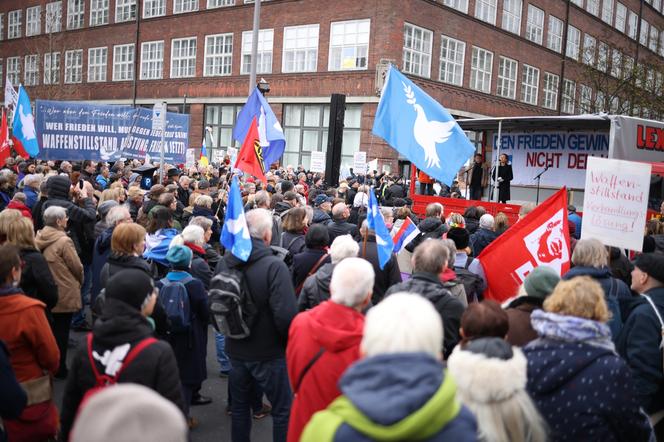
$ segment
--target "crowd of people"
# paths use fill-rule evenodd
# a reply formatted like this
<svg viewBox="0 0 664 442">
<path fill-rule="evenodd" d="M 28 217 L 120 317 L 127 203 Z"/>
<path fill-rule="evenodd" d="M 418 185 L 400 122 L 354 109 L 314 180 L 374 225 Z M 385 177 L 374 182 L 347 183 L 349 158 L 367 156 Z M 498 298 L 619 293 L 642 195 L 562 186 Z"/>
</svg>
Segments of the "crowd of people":
<svg viewBox="0 0 664 442">
<path fill-rule="evenodd" d="M 243 261 L 221 244 L 231 173 L 227 165 L 201 167 L 170 166 L 161 182 L 143 190 L 140 163 L 120 161 L 111 164 L 10 160 L 0 174 L 0 440 L 17 441 L 184 441 L 195 436 L 197 422 L 189 408 L 213 401 L 201 393 L 207 375 L 207 337 L 214 336 L 219 375 L 228 379 L 226 412 L 231 416 L 230 434 L 219 434 L 223 440 L 250 441 L 252 421 L 271 415 L 274 441 L 454 440 L 491 442 L 564 440 L 653 441 L 664 434 L 664 225 L 660 218 L 649 221 L 644 232 L 644 252 L 632 257 L 595 239 L 579 239 L 582 217 L 569 206 L 572 269 L 562 276 L 547 267 L 537 267 L 503 306 L 483 296 L 487 284 L 478 256 L 510 227 L 505 214 L 492 215 L 476 205 L 462 213 L 447 213 L 439 202 L 428 205 L 421 221 L 413 212 L 402 181 L 388 174 L 352 175 L 329 187 L 321 176 L 288 166 L 267 172 L 265 184 L 245 176 L 239 179 L 252 253 Z M 208 295 L 224 276 L 242 274 L 243 307 L 252 312 L 243 337 L 224 335 L 215 322 Z M 419 234 L 381 266 L 377 240 L 366 219 L 371 191 L 376 192 L 387 227 L 394 235 L 407 220 L 418 225 Z M 52 380 L 64 383 L 64 399 L 56 404 Z M 524 204 L 518 218 L 527 217 L 534 205 Z M 71 331 L 87 332 L 77 344 Z"/>
</svg>

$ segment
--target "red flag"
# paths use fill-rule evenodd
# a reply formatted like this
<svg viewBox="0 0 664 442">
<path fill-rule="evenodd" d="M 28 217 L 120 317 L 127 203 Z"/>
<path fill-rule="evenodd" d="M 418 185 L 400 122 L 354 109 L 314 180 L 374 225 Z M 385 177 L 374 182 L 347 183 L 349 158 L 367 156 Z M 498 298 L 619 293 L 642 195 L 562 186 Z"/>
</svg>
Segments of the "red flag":
<svg viewBox="0 0 664 442">
<path fill-rule="evenodd" d="M 16 137 L 12 136 L 11 139 L 13 143 L 13 147 L 15 152 L 21 157 L 27 160 L 31 157 L 29 155 L 26 151 L 22 144 Z"/>
<path fill-rule="evenodd" d="M 267 181 L 264 172 L 264 164 L 262 147 L 260 144 L 256 118 L 254 117 L 251 124 L 239 153 L 234 167 L 259 179 L 265 184 Z"/>
<path fill-rule="evenodd" d="M 4 165 L 6 159 L 10 156 L 11 152 L 9 142 L 8 127 L 5 113 L 4 108 L 2 110 L 0 126 L 0 165 Z"/>
<path fill-rule="evenodd" d="M 513 297 L 527 275 L 536 267 L 542 265 L 554 268 L 561 276 L 570 269 L 570 240 L 568 227 L 567 200 L 566 188 L 563 188 L 536 208 L 523 219 L 514 225 L 482 251 L 478 258 L 483 268 L 487 283 L 487 288 L 483 297 L 501 302 Z"/>
</svg>

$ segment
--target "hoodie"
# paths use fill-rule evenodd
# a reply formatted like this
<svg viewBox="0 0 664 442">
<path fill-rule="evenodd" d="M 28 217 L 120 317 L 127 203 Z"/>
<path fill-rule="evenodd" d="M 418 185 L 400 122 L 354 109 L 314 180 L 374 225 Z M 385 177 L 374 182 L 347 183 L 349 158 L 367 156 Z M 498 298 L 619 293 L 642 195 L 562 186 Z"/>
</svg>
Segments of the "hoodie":
<svg viewBox="0 0 664 442">
<path fill-rule="evenodd" d="M 339 383 L 343 395 L 339 397 L 325 410 L 315 414 L 305 429 L 301 441 L 306 442 L 338 441 L 350 442 L 371 440 L 376 441 L 451 441 L 460 442 L 477 440 L 477 421 L 468 409 L 460 404 L 456 398 L 456 386 L 452 378 L 444 374 L 442 364 L 429 355 L 422 353 L 397 353 L 374 356 L 357 362 L 346 371 Z"/>
<path fill-rule="evenodd" d="M 362 314 L 351 308 L 329 301 L 325 301 L 315 308 L 297 315 L 291 324 L 286 355 L 289 379 L 294 389 L 300 383 L 292 405 L 288 433 L 288 441 L 297 442 L 304 427 L 314 413 L 324 409 L 341 393 L 337 385 L 339 379 L 348 366 L 359 359 L 359 347 L 362 337 L 364 318 Z M 315 362 L 305 374 L 305 367 L 322 351 Z"/>
</svg>

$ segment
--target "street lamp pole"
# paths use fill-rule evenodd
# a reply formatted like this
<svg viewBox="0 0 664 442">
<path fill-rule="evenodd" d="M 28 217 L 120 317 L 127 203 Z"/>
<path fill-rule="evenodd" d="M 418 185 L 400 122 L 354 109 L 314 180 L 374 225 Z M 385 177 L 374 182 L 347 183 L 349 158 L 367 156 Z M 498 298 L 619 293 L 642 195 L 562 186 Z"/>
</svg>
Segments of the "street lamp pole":
<svg viewBox="0 0 664 442">
<path fill-rule="evenodd" d="M 251 94 L 256 85 L 257 61 L 257 55 L 259 35 L 260 23 L 260 16 L 261 0 L 255 0 L 254 7 L 252 39 L 251 60 L 250 69 L 249 94 Z"/>
</svg>

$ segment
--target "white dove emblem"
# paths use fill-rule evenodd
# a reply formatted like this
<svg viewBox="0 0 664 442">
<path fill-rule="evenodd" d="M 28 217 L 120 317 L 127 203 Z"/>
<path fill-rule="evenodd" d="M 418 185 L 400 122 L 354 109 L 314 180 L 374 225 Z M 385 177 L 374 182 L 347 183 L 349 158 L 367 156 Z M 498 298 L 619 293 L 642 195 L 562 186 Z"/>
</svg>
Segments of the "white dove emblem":
<svg viewBox="0 0 664 442">
<path fill-rule="evenodd" d="M 411 87 L 402 82 L 407 99 L 407 103 L 413 105 L 417 115 L 413 130 L 415 140 L 423 150 L 428 167 L 434 166 L 440 169 L 440 160 L 436 148 L 436 144 L 445 142 L 452 135 L 452 131 L 456 123 L 455 121 L 442 122 L 438 121 L 428 121 L 427 117 L 421 105 L 416 103 L 415 95 Z"/>
<path fill-rule="evenodd" d="M 21 121 L 22 131 L 24 139 L 29 140 L 36 138 L 34 123 L 32 118 L 32 114 L 30 113 L 26 115 L 23 111 L 23 106 L 19 104 L 19 116 Z"/>
<path fill-rule="evenodd" d="M 237 219 L 230 219 L 226 221 L 226 225 L 228 226 L 228 230 L 231 234 L 236 235 L 241 232 L 243 239 L 249 239 L 250 237 L 245 218 L 244 214 L 240 214 Z"/>
</svg>

